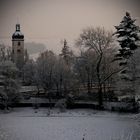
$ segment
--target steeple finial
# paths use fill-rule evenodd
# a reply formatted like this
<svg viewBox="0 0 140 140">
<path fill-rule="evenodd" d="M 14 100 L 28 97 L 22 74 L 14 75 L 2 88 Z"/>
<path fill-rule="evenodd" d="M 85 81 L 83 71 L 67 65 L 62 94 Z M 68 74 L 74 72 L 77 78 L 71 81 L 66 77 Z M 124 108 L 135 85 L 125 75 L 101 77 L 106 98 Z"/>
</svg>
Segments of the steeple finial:
<svg viewBox="0 0 140 140">
<path fill-rule="evenodd" d="M 19 24 L 19 17 L 17 17 L 17 24 Z"/>
</svg>

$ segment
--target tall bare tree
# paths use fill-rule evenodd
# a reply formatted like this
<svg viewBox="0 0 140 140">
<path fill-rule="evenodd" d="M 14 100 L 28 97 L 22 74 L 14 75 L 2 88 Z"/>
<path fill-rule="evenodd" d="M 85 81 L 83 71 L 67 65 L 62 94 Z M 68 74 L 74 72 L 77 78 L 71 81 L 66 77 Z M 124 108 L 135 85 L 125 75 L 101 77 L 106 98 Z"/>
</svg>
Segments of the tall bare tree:
<svg viewBox="0 0 140 140">
<path fill-rule="evenodd" d="M 93 27 L 85 29 L 84 29 L 76 43 L 77 45 L 85 48 L 94 50 L 94 51 L 96 54 L 97 58 L 95 66 L 96 68 L 97 83 L 98 91 L 99 106 L 102 108 L 103 104 L 103 99 L 102 84 L 109 78 L 113 75 L 113 72 L 112 72 L 108 75 L 106 77 L 102 78 L 102 69 L 101 71 L 102 66 L 103 58 L 106 50 L 112 46 L 113 39 L 112 38 L 112 33 L 107 31 L 103 28 L 98 27 L 96 28 L 91 28 Z"/>
</svg>

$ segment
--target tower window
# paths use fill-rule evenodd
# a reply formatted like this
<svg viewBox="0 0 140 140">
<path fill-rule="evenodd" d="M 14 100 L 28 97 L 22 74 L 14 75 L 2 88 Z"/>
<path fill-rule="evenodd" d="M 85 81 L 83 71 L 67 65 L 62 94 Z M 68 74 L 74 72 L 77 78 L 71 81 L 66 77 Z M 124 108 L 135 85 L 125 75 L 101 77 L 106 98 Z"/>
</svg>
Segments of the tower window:
<svg viewBox="0 0 140 140">
<path fill-rule="evenodd" d="M 20 42 L 18 42 L 18 46 L 20 46 Z"/>
<path fill-rule="evenodd" d="M 22 51 L 19 49 L 16 51 L 20 53 Z"/>
</svg>

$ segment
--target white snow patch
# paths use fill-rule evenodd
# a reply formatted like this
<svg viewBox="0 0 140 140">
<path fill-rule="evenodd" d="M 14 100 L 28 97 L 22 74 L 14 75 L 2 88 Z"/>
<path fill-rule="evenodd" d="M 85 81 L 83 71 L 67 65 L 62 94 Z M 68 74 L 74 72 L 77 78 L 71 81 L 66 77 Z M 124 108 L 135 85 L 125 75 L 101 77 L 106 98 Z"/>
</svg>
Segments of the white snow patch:
<svg viewBox="0 0 140 140">
<path fill-rule="evenodd" d="M 132 133 L 133 137 L 133 140 L 138 139 L 140 139 L 140 133 L 139 135 L 140 126 L 132 114 L 120 114 L 102 111 L 96 111 L 91 109 L 87 110 L 82 109 L 66 110 L 68 111 L 62 113 L 57 109 L 52 109 L 50 114 L 49 116 L 47 115 L 48 109 L 46 108 L 41 108 L 37 110 L 36 111 L 31 108 L 16 108 L 10 113 L 5 114 L 2 112 L 0 112 L 0 139 L 5 140 L 83 140 L 83 136 L 85 140 L 114 140 L 119 139 L 122 135 L 125 137 Z"/>
</svg>

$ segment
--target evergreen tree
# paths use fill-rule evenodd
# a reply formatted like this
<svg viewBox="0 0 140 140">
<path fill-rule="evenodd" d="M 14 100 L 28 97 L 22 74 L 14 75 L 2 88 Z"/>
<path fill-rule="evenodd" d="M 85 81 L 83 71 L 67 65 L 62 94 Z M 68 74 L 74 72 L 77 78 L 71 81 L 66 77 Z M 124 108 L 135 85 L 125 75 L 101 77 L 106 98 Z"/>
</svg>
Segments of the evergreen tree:
<svg viewBox="0 0 140 140">
<path fill-rule="evenodd" d="M 139 76 L 136 74 L 137 70 L 137 64 L 135 55 L 140 45 L 140 30 L 139 26 L 135 25 L 135 21 L 137 20 L 131 18 L 130 13 L 126 12 L 126 14 L 123 18 L 123 19 L 118 26 L 115 26 L 116 30 L 115 35 L 117 36 L 120 47 L 119 52 L 116 56 L 115 60 L 118 60 L 119 62 L 120 67 L 122 67 L 122 69 L 120 73 L 120 78 L 122 79 L 118 82 L 119 86 L 120 89 L 123 94 L 129 94 L 135 97 L 136 89 L 136 83 L 138 79 Z"/>
<path fill-rule="evenodd" d="M 68 41 L 64 40 L 64 45 L 61 52 L 60 56 L 62 56 L 62 57 L 66 63 L 68 65 L 69 65 L 72 58 L 73 52 L 69 50 L 69 45 L 68 47 L 67 42 Z"/>
<path fill-rule="evenodd" d="M 120 23 L 120 25 L 116 26 L 115 27 L 117 31 L 115 33 L 116 37 L 117 35 L 118 41 L 119 42 L 121 49 L 120 47 L 119 52 L 116 56 L 116 59 L 119 60 L 124 60 L 120 62 L 120 65 L 125 65 L 127 64 L 127 60 L 131 57 L 134 52 L 138 47 L 139 46 L 138 42 L 140 41 L 140 37 L 139 36 L 140 30 L 139 26 L 136 26 L 135 23 L 136 20 L 131 18 L 130 13 L 126 12 L 126 14 L 123 18 L 123 19 Z"/>
</svg>

